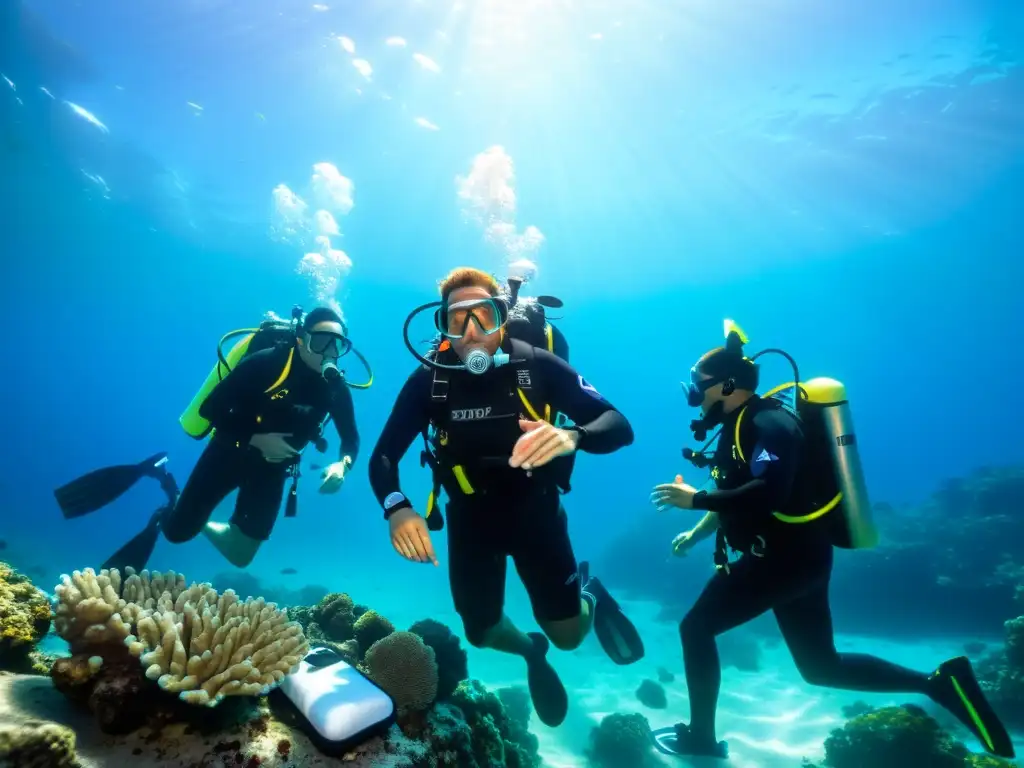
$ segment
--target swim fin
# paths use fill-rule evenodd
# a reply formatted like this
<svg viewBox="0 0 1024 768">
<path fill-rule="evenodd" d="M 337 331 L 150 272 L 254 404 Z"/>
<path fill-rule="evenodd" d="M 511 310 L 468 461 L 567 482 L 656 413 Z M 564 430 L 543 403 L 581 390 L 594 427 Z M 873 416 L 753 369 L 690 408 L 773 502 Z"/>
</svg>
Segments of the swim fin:
<svg viewBox="0 0 1024 768">
<path fill-rule="evenodd" d="M 95 470 L 56 489 L 54 495 L 65 519 L 71 519 L 83 516 L 96 511 L 111 503 L 130 489 L 137 481 L 146 476 L 157 477 L 159 469 L 167 460 L 167 453 L 158 453 L 137 464 L 131 465 L 116 465 Z"/>
<path fill-rule="evenodd" d="M 636 628 L 622 612 L 618 604 L 597 578 L 589 576 L 589 562 L 582 562 L 579 566 L 579 577 L 583 592 L 589 594 L 593 612 L 593 628 L 599 642 L 606 653 L 615 664 L 622 665 L 629 665 L 641 660 L 645 654 L 643 642 Z"/>
<path fill-rule="evenodd" d="M 944 707 L 960 720 L 977 738 L 989 753 L 1005 758 L 1015 758 L 1015 752 L 1010 736 L 986 698 L 967 657 L 961 656 L 946 661 L 929 677 L 927 693 L 932 700 Z"/>
<path fill-rule="evenodd" d="M 140 572 L 144 569 L 154 550 L 160 531 L 160 522 L 167 509 L 166 507 L 156 511 L 152 516 L 146 527 L 111 556 L 101 565 L 101 569 L 118 569 L 122 574 L 127 567 L 133 568 L 136 572 Z"/>
<path fill-rule="evenodd" d="M 658 729 L 651 732 L 652 739 L 657 750 L 663 754 L 678 756 L 711 757 L 723 759 L 727 759 L 729 755 L 727 742 L 723 741 L 714 742 L 709 740 L 705 743 L 698 743 L 686 723 L 679 723 L 673 726 Z"/>
</svg>

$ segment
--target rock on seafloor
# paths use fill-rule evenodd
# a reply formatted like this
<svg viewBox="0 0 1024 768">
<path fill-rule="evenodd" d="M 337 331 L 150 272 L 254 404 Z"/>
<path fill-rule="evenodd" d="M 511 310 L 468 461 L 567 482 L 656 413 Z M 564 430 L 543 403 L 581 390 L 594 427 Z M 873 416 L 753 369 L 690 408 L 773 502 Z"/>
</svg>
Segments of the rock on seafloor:
<svg viewBox="0 0 1024 768">
<path fill-rule="evenodd" d="M 226 768 L 231 765 L 246 768 L 304 768 L 308 766 L 369 766 L 385 764 L 370 756 L 359 757 L 361 752 L 370 752 L 381 743 L 380 739 L 372 739 L 356 753 L 339 758 L 331 758 L 321 754 L 304 735 L 273 719 L 268 712 L 235 730 L 209 735 L 194 732 L 184 723 L 164 725 L 158 733 L 146 727 L 124 736 L 109 736 L 102 733 L 89 712 L 76 709 L 53 686 L 49 677 L 0 673 L 0 725 L 18 725 L 32 721 L 54 722 L 71 728 L 76 733 L 76 750 L 82 768 L 103 768 L 128 765 L 140 768 Z"/>
</svg>

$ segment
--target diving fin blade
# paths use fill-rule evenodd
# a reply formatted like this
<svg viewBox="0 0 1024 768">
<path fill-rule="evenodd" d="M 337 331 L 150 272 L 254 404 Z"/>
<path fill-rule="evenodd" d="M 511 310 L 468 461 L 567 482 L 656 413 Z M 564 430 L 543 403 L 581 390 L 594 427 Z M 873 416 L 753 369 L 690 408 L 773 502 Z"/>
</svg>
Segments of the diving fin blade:
<svg viewBox="0 0 1024 768">
<path fill-rule="evenodd" d="M 695 749 L 691 738 L 687 738 L 690 733 L 688 727 L 683 724 L 651 730 L 651 738 L 656 749 L 663 754 L 674 756 L 710 757 L 722 759 L 728 759 L 728 744 L 724 741 L 706 745 Z"/>
<path fill-rule="evenodd" d="M 162 508 L 154 513 L 146 527 L 112 555 L 101 565 L 101 569 L 117 569 L 123 574 L 127 567 L 133 568 L 136 572 L 140 572 L 144 569 L 154 550 L 160 531 L 160 522 L 166 508 Z"/>
<path fill-rule="evenodd" d="M 644 658 L 645 650 L 643 642 L 636 628 L 621 610 L 618 604 L 597 578 L 589 577 L 589 564 L 585 562 L 579 565 L 581 580 L 587 576 L 583 589 L 594 597 L 593 630 L 604 651 L 615 664 L 624 666 L 635 663 Z"/>
<path fill-rule="evenodd" d="M 95 470 L 54 490 L 55 498 L 65 519 L 72 519 L 92 513 L 111 503 L 128 491 L 144 476 L 156 476 L 157 467 L 166 461 L 167 453 L 159 453 L 137 464 L 131 465 L 116 465 Z"/>
<path fill-rule="evenodd" d="M 541 295 L 536 297 L 537 303 L 547 308 L 557 309 L 563 307 L 564 303 L 559 299 L 553 296 L 547 295 Z"/>
<path fill-rule="evenodd" d="M 986 698 L 967 657 L 959 656 L 944 662 L 929 679 L 930 697 L 955 715 L 976 737 L 990 754 L 1009 759 L 1016 757 L 1012 741 L 1005 727 Z"/>
</svg>

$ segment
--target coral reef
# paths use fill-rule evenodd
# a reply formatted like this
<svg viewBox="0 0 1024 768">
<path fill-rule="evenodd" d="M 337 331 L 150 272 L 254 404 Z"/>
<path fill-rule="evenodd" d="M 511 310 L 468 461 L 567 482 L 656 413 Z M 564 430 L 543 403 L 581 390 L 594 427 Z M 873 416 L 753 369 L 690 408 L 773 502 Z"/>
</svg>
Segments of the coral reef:
<svg viewBox="0 0 1024 768">
<path fill-rule="evenodd" d="M 365 652 L 363 672 L 392 697 L 401 715 L 411 711 L 424 711 L 436 700 L 438 683 L 438 669 L 432 649 L 425 645 L 419 636 L 410 632 L 395 632 L 376 642 Z"/>
<path fill-rule="evenodd" d="M 75 751 L 76 741 L 74 731 L 64 726 L 52 723 L 32 721 L 17 725 L 0 725 L 0 768 L 75 768 L 80 765 Z"/>
<path fill-rule="evenodd" d="M 51 608 L 47 595 L 32 584 L 28 577 L 20 573 L 5 563 L 0 562 L 0 669 L 18 672 L 44 674 L 46 659 L 35 652 L 35 646 L 49 631 L 51 620 Z"/>
<path fill-rule="evenodd" d="M 514 712 L 508 712 L 498 695 L 488 690 L 477 680 L 462 681 L 452 696 L 451 704 L 463 713 L 471 731 L 472 753 L 478 768 L 496 768 L 503 765 L 512 768 L 535 768 L 540 765 L 537 738 L 528 732 L 529 709 L 522 700 L 521 694 L 509 693 L 504 695 L 515 704 Z M 472 763 L 459 763 L 460 768 L 465 764 L 468 768 Z"/>
<path fill-rule="evenodd" d="M 160 633 L 160 614 L 170 602 L 172 609 L 189 590 L 175 573 L 149 577 L 148 596 L 138 601 L 114 580 L 97 597 L 91 587 L 66 596 L 69 607 L 62 611 L 60 626 L 74 650 L 71 657 L 57 660 L 52 677 L 0 676 L 0 726 L 19 725 L 42 719 L 69 725 L 78 736 L 77 751 L 82 760 L 106 765 L 128 763 L 163 768 L 230 766 L 308 768 L 337 763 L 353 768 L 536 768 L 541 764 L 536 737 L 528 731 L 532 708 L 524 688 L 508 688 L 492 693 L 478 681 L 462 680 L 444 703 L 436 700 L 440 678 L 467 677 L 465 653 L 448 627 L 432 620 L 416 621 L 417 632 L 392 632 L 360 652 L 356 626 L 364 615 L 364 628 L 380 622 L 378 614 L 335 592 L 313 607 L 293 606 L 286 616 L 325 637 L 318 622 L 349 639 L 309 641 L 347 650 L 350 659 L 394 696 L 404 713 L 385 735 L 367 740 L 338 759 L 323 757 L 299 727 L 294 709 L 284 705 L 280 691 L 269 697 L 229 696 L 216 708 L 197 707 L 170 695 L 146 675 L 147 666 L 132 654 L 132 636 L 146 617 Z M 176 665 L 173 639 L 206 624 L 186 617 L 186 602 L 201 617 L 198 605 L 205 598 L 211 626 L 220 623 L 216 608 L 207 585 L 195 591 L 197 603 L 181 600 L 181 616 L 167 641 L 151 648 L 147 641 L 141 655 L 156 654 L 150 661 L 161 671 Z M 98 604 L 118 607 L 121 600 L 126 604 L 108 615 Z M 242 605 L 233 593 L 223 606 Z M 192 637 L 181 646 L 192 650 Z M 99 616 L 99 623 L 84 621 Z"/>
<path fill-rule="evenodd" d="M 437 697 L 438 701 L 447 701 L 460 683 L 468 678 L 468 663 L 466 650 L 462 648 L 460 640 L 445 624 L 431 619 L 416 621 L 408 630 L 420 636 L 425 644 L 433 650 L 438 668 L 438 688 Z"/>
<path fill-rule="evenodd" d="M 360 648 L 368 649 L 375 643 L 393 633 L 395 629 L 390 621 L 373 610 L 368 610 L 357 618 L 353 626 L 354 638 Z"/>
<path fill-rule="evenodd" d="M 654 709 L 663 709 L 667 707 L 667 697 L 664 688 L 658 683 L 649 679 L 644 679 L 635 692 L 636 697 L 640 703 L 647 707 Z"/>
<path fill-rule="evenodd" d="M 675 679 L 675 674 L 664 667 L 658 667 L 657 671 L 658 677 L 658 682 L 665 684 L 672 683 Z"/>
<path fill-rule="evenodd" d="M 589 745 L 585 753 L 591 765 L 595 768 L 621 768 L 626 765 L 635 768 L 657 765 L 653 753 L 648 720 L 641 714 L 614 713 L 603 718 L 600 724 L 591 731 Z"/>
<path fill-rule="evenodd" d="M 207 584 L 185 585 L 184 577 L 173 572 L 135 574 L 130 568 L 124 581 L 117 570 L 83 570 L 64 576 L 56 589 L 55 631 L 70 644 L 71 658 L 58 660 L 50 672 L 56 687 L 74 701 L 87 704 L 105 732 L 126 732 L 138 727 L 155 707 L 155 691 L 174 693 L 185 704 L 214 706 L 226 697 L 252 697 L 268 693 L 295 667 L 309 648 L 299 624 L 287 621 L 287 613 L 260 599 L 241 601 L 231 589 L 220 595 Z"/>
<path fill-rule="evenodd" d="M 1005 647 L 989 655 L 980 662 L 977 667 L 979 680 L 990 701 L 1007 723 L 1019 727 L 1024 726 L 1024 615 L 1005 622 Z"/>
<path fill-rule="evenodd" d="M 909 768 L 919 766 L 931 768 L 1013 768 L 1014 764 L 991 756 L 974 754 L 942 728 L 937 721 L 918 706 L 907 704 L 900 707 L 887 707 L 866 712 L 851 719 L 842 728 L 834 730 L 825 741 L 825 757 L 820 766 L 804 761 L 804 768 L 862 768 L 869 765 L 873 768 Z"/>
</svg>

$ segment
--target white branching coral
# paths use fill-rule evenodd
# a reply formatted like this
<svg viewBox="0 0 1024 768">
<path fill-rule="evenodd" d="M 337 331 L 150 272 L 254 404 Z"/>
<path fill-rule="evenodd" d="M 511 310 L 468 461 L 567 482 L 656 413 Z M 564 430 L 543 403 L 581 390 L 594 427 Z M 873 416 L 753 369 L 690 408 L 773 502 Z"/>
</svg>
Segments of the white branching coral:
<svg viewBox="0 0 1024 768">
<path fill-rule="evenodd" d="M 70 643 L 73 654 L 111 643 L 123 643 L 142 664 L 147 677 L 190 704 L 213 706 L 227 696 L 265 695 L 295 669 L 309 647 L 299 623 L 289 622 L 285 611 L 261 598 L 242 601 L 231 589 L 219 594 L 208 583 L 185 585 L 184 576 L 173 572 L 136 574 L 129 568 L 123 583 L 118 570 L 86 570 L 63 576 L 55 591 L 58 601 L 54 625 L 58 634 Z"/>
</svg>

